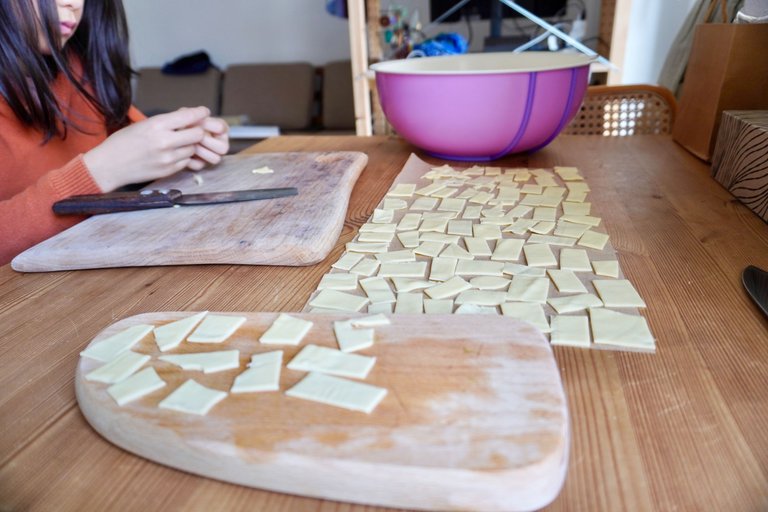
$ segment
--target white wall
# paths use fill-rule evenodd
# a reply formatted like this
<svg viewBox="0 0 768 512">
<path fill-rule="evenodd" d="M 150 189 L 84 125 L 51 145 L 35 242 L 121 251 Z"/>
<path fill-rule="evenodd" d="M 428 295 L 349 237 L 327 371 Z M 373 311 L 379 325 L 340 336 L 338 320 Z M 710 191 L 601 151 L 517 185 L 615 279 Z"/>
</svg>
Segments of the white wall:
<svg viewBox="0 0 768 512">
<path fill-rule="evenodd" d="M 131 37 L 132 63 L 134 68 L 160 66 L 182 55 L 201 50 L 207 51 L 216 65 L 223 68 L 230 64 L 249 62 L 307 61 L 319 65 L 329 61 L 350 58 L 348 24 L 346 20 L 326 13 L 324 0 L 220 0 L 209 2 L 198 2 L 194 0 L 126 0 L 125 4 Z"/>
<path fill-rule="evenodd" d="M 635 0 L 632 4 L 631 14 L 626 46 L 625 61 L 622 71 L 622 83 L 629 84 L 643 83 L 656 84 L 661 70 L 672 43 L 692 7 L 699 0 Z"/>
</svg>

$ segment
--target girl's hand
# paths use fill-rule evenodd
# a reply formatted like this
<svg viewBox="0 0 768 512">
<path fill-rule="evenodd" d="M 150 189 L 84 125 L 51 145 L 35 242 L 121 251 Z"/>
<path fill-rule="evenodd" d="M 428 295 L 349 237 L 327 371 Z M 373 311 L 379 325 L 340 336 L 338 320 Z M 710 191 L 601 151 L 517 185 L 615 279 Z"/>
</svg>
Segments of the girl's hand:
<svg viewBox="0 0 768 512">
<path fill-rule="evenodd" d="M 144 182 L 168 176 L 188 167 L 192 162 L 217 163 L 228 148 L 228 139 L 226 125 L 223 121 L 210 118 L 210 111 L 204 107 L 181 109 L 171 113 L 159 115 L 128 126 L 116 132 L 84 155 L 84 161 L 97 185 L 106 193 L 128 184 Z"/>
<path fill-rule="evenodd" d="M 209 165 L 215 165 L 219 163 L 224 155 L 226 155 L 229 149 L 228 124 L 222 119 L 208 117 L 196 125 L 202 128 L 206 133 L 201 143 L 196 146 L 195 155 L 187 166 L 193 170 L 200 170 Z"/>
</svg>

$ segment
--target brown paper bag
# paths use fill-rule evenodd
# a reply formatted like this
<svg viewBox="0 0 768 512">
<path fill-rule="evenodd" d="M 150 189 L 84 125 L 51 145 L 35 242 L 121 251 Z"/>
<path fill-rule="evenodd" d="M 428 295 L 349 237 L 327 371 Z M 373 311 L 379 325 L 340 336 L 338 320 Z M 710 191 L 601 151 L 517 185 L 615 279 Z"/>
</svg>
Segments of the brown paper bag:
<svg viewBox="0 0 768 512">
<path fill-rule="evenodd" d="M 697 27 L 678 105 L 678 113 L 673 130 L 673 139 L 700 158 L 709 161 L 713 151 L 722 112 L 728 110 L 768 109 L 768 24 L 702 24 Z"/>
</svg>

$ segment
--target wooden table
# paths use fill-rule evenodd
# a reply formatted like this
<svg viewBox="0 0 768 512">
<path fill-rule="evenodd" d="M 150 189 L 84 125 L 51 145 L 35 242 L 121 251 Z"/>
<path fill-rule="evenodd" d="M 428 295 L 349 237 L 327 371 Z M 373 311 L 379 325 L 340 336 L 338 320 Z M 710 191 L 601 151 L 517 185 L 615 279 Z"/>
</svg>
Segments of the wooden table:
<svg viewBox="0 0 768 512">
<path fill-rule="evenodd" d="M 498 165 L 541 167 L 572 164 L 582 169 L 625 272 L 649 304 L 646 314 L 659 343 L 656 355 L 563 348 L 555 349 L 571 411 L 572 445 L 569 470 L 564 489 L 550 509 L 579 511 L 658 510 L 768 510 L 768 323 L 741 288 L 740 273 L 750 263 L 768 269 L 768 226 L 709 177 L 709 168 L 666 137 L 646 136 L 619 138 L 564 136 L 534 155 L 508 158 Z M 369 216 L 414 148 L 396 138 L 282 137 L 260 143 L 248 151 L 355 150 L 368 152 L 371 161 L 356 185 L 340 242 L 323 263 L 304 268 L 225 266 L 134 268 L 19 275 L 5 265 L 0 272 L 0 510 L 254 510 L 317 511 L 374 509 L 259 491 L 202 478 L 153 464 L 110 445 L 87 425 L 74 398 L 73 379 L 79 351 L 102 329 L 120 318 L 148 311 L 195 310 L 242 311 L 298 311 L 357 229 Z"/>
</svg>

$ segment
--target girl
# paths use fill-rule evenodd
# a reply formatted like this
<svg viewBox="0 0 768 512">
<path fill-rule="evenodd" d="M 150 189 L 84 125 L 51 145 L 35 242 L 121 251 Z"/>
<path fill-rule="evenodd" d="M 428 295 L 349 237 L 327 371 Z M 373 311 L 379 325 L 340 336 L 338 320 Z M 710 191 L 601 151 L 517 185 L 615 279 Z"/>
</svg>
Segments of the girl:
<svg viewBox="0 0 768 512">
<path fill-rule="evenodd" d="M 128 184 L 145 182 L 167 176 L 186 168 L 198 170 L 209 164 L 217 164 L 228 150 L 227 125 L 203 107 L 184 109 L 147 119 L 130 104 L 131 96 L 127 26 L 121 0 L 0 0 L 0 220 L 0 265 L 8 263 L 16 254 L 83 219 L 57 216 L 50 209 L 54 202 L 72 195 L 109 192 Z"/>
</svg>

